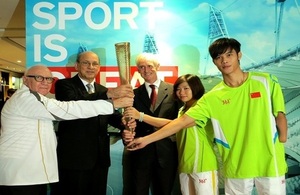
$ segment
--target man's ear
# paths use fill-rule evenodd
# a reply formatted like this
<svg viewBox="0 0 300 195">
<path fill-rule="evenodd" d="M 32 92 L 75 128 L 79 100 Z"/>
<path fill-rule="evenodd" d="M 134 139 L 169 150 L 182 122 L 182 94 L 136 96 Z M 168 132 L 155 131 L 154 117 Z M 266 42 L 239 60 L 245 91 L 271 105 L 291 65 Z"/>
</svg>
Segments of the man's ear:
<svg viewBox="0 0 300 195">
<path fill-rule="evenodd" d="M 76 62 L 74 68 L 75 66 L 75 70 L 78 70 L 78 62 Z"/>
<path fill-rule="evenodd" d="M 160 68 L 160 63 L 158 63 L 156 67 L 156 70 L 159 70 Z"/>
<path fill-rule="evenodd" d="M 26 76 L 22 76 L 23 83 L 25 83 L 26 85 L 27 80 Z"/>
<path fill-rule="evenodd" d="M 238 54 L 238 59 L 239 61 L 242 57 L 242 53 L 240 51 Z"/>
</svg>

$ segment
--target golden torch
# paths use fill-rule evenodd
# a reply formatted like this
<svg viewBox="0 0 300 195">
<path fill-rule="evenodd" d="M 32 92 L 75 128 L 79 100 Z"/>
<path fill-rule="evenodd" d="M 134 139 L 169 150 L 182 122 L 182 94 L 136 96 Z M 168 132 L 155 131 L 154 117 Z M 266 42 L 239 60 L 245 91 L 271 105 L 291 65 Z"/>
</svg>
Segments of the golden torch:
<svg viewBox="0 0 300 195">
<path fill-rule="evenodd" d="M 115 45 L 117 61 L 118 66 L 119 70 L 119 73 L 121 84 L 125 84 L 130 83 L 130 43 L 128 42 L 123 42 L 119 43 L 116 43 Z"/>
<path fill-rule="evenodd" d="M 116 55 L 119 73 L 120 79 L 121 84 L 126 84 L 130 83 L 130 76 L 131 78 L 130 69 L 130 43 L 128 42 L 123 42 L 119 43 L 116 43 L 115 45 Z M 126 129 L 132 131 L 134 130 L 132 129 L 127 126 L 126 125 Z M 126 118 L 127 123 L 130 119 L 131 118 Z"/>
</svg>

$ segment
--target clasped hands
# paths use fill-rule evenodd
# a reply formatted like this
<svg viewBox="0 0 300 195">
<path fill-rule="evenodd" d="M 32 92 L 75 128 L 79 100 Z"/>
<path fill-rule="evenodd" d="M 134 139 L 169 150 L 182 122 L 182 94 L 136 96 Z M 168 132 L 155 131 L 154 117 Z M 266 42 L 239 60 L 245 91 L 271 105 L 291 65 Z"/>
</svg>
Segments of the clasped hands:
<svg viewBox="0 0 300 195">
<path fill-rule="evenodd" d="M 119 86 L 115 88 L 109 89 L 107 92 L 107 97 L 112 99 L 115 108 L 125 108 L 125 109 L 122 120 L 123 123 L 128 129 L 123 130 L 122 134 L 122 138 L 124 143 L 127 147 L 127 149 L 133 151 L 143 147 L 137 147 L 139 146 L 143 146 L 144 148 L 143 144 L 139 145 L 137 144 L 137 140 L 141 140 L 143 138 L 140 138 L 134 139 L 135 135 L 135 131 L 134 130 L 136 126 L 136 122 L 135 120 L 138 115 L 139 118 L 140 114 L 138 111 L 132 107 L 133 105 L 133 101 L 134 95 L 132 87 L 130 84 L 125 84 Z"/>
<path fill-rule="evenodd" d="M 134 95 L 132 87 L 130 84 L 123 84 L 125 85 L 121 85 L 115 88 L 112 88 L 107 91 L 107 97 L 110 99 L 112 99 L 113 104 L 115 108 L 124 108 L 129 107 L 133 105 L 133 101 Z"/>
<path fill-rule="evenodd" d="M 139 142 L 143 139 L 142 137 L 134 139 L 136 133 L 133 131 L 128 130 L 124 130 L 122 133 L 122 137 L 123 141 L 126 146 L 127 150 L 132 151 L 145 147 L 147 145 L 145 145 Z M 140 112 L 136 110 L 136 109 L 132 107 L 129 107 L 125 109 L 123 114 L 123 118 L 130 118 L 130 123 L 127 123 L 131 126 L 132 126 L 136 125 L 136 119 L 140 119 Z M 134 121 L 135 123 L 133 123 L 133 119 Z"/>
<path fill-rule="evenodd" d="M 126 128 L 127 129 L 123 130 L 122 135 L 123 143 L 126 145 L 130 143 L 130 142 L 134 140 L 135 134 L 136 122 L 135 118 L 131 117 L 129 117 L 126 113 L 129 108 L 125 108 L 124 111 L 122 121 Z"/>
</svg>

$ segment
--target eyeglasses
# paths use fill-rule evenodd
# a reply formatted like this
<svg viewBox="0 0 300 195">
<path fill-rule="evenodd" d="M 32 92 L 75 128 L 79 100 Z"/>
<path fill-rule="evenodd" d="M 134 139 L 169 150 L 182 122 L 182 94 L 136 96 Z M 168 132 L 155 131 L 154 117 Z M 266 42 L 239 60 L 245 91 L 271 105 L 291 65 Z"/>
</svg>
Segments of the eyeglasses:
<svg viewBox="0 0 300 195">
<path fill-rule="evenodd" d="M 45 77 L 38 75 L 27 75 L 26 77 L 34 78 L 35 80 L 35 81 L 40 82 L 44 81 L 45 79 L 48 84 L 49 84 L 53 83 L 54 79 L 53 77 Z"/>
<path fill-rule="evenodd" d="M 98 62 L 92 62 L 86 61 L 82 61 L 78 63 L 82 64 L 81 65 L 86 67 L 92 65 L 94 67 L 96 67 L 100 65 Z"/>
</svg>

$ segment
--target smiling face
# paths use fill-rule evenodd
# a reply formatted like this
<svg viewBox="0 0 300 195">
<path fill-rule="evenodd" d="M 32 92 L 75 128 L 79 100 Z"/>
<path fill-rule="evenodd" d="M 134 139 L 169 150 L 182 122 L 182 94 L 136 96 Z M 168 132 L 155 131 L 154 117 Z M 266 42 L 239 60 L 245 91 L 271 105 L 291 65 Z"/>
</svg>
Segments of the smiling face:
<svg viewBox="0 0 300 195">
<path fill-rule="evenodd" d="M 43 95 L 47 95 L 49 92 L 52 86 L 52 82 L 49 81 L 52 79 L 44 79 L 47 78 L 52 78 L 52 74 L 50 70 L 45 66 L 39 65 L 32 67 L 26 71 L 24 76 L 23 77 L 23 84 L 24 84 L 31 90 L 39 93 Z M 41 81 L 37 81 L 35 77 L 27 77 L 29 76 L 36 76 L 43 77 L 45 78 Z"/>
<path fill-rule="evenodd" d="M 136 62 L 138 70 L 138 71 L 143 78 L 144 78 L 145 82 L 147 82 L 151 84 L 155 82 L 158 78 L 157 76 L 157 72 L 159 69 L 160 65 L 154 54 L 144 53 L 142 54 L 141 54 L 137 57 Z"/>
<path fill-rule="evenodd" d="M 185 104 L 185 110 L 189 109 L 196 101 L 202 97 L 205 91 L 204 87 L 200 79 L 197 75 L 190 74 L 186 74 L 178 77 L 173 86 L 173 94 L 174 98 L 179 100 Z"/>
<path fill-rule="evenodd" d="M 95 79 L 96 75 L 99 73 L 100 69 L 100 64 L 99 57 L 93 52 L 88 52 L 81 53 L 75 65 L 75 69 L 77 70 L 80 77 L 82 79 L 90 83 L 91 82 Z"/>
<path fill-rule="evenodd" d="M 184 82 L 179 84 L 176 90 L 176 94 L 178 98 L 178 99 L 185 103 L 191 100 L 192 98 L 193 100 L 193 94 L 191 89 L 188 83 L 186 82 Z"/>
<path fill-rule="evenodd" d="M 157 71 L 158 69 L 152 62 L 148 61 L 143 61 L 145 62 L 141 62 L 137 67 L 138 67 L 138 71 L 144 79 L 146 82 L 151 83 L 155 82 L 157 79 Z"/>
</svg>

